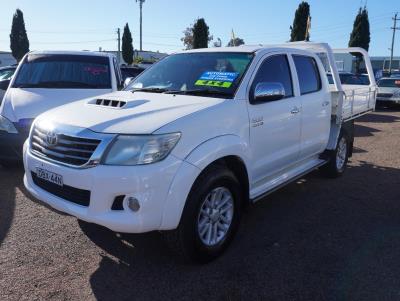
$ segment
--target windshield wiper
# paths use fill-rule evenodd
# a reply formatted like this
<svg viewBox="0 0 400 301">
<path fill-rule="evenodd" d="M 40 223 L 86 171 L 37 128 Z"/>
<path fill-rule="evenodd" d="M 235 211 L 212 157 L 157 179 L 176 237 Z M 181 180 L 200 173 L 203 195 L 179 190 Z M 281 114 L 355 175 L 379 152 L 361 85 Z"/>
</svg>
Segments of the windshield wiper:
<svg viewBox="0 0 400 301">
<path fill-rule="evenodd" d="M 168 90 L 163 93 L 168 94 L 176 94 L 195 95 L 212 95 L 223 96 L 227 96 L 231 97 L 232 95 L 231 93 L 214 89 L 194 89 L 190 90 L 179 90 L 175 91 L 171 90 Z"/>
<path fill-rule="evenodd" d="M 159 93 L 163 93 L 169 91 L 168 89 L 162 88 L 138 88 L 140 89 L 135 89 L 131 91 L 133 93 L 138 92 L 142 92 Z"/>
</svg>

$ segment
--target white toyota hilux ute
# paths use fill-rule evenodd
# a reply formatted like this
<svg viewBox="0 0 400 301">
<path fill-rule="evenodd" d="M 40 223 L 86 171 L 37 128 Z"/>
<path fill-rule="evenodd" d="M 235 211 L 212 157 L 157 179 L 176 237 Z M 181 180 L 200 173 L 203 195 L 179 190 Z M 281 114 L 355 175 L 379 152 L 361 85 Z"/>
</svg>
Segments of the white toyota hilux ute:
<svg viewBox="0 0 400 301">
<path fill-rule="evenodd" d="M 141 74 L 123 91 L 87 99 L 54 109 L 41 115 L 34 121 L 29 138 L 24 146 L 25 185 L 32 195 L 53 207 L 85 221 L 102 225 L 117 232 L 140 233 L 158 230 L 164 233 L 170 246 L 190 259 L 203 262 L 215 258 L 227 247 L 237 230 L 243 206 L 261 199 L 268 193 L 319 167 L 327 176 L 336 177 L 343 173 L 353 145 L 353 119 L 375 109 L 376 85 L 368 55 L 363 49 L 355 48 L 332 50 L 327 43 L 302 43 L 267 46 L 248 46 L 192 50 L 168 56 Z M 363 55 L 371 83 L 366 86 L 347 86 L 341 85 L 334 57 L 335 52 L 358 52 Z M 329 85 L 325 71 L 331 72 L 335 84 Z"/>
</svg>

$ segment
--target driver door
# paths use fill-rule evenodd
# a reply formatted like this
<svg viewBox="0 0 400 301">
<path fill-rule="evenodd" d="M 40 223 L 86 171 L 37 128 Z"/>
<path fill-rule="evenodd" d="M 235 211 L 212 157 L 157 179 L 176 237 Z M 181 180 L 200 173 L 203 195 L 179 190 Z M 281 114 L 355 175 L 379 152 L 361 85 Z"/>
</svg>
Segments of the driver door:
<svg viewBox="0 0 400 301">
<path fill-rule="evenodd" d="M 293 80 L 292 68 L 290 66 L 289 59 L 286 54 L 272 54 L 263 59 L 252 82 L 250 91 L 254 91 L 257 84 L 262 82 L 267 83 L 281 83 L 285 90 L 285 97 L 279 100 L 257 103 L 252 103 L 252 93 L 250 92 L 249 99 L 250 137 L 250 141 L 252 152 L 253 172 L 254 186 L 259 186 L 276 176 L 283 170 L 298 161 L 300 151 L 301 131 L 301 105 L 298 98 L 295 95 Z"/>
</svg>

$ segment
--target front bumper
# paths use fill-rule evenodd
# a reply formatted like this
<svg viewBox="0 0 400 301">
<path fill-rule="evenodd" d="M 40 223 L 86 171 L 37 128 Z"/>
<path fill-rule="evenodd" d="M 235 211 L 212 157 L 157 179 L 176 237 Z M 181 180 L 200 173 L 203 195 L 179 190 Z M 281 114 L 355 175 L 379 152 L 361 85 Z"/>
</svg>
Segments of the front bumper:
<svg viewBox="0 0 400 301">
<path fill-rule="evenodd" d="M 67 213 L 85 221 L 99 224 L 117 232 L 134 233 L 139 233 L 157 230 L 163 230 L 162 221 L 170 187 L 179 168 L 186 163 L 171 155 L 164 160 L 154 164 L 128 167 L 99 165 L 95 167 L 86 169 L 77 169 L 59 165 L 46 161 L 31 154 L 26 144 L 24 151 L 24 162 L 25 170 L 24 183 L 29 192 L 35 197 L 60 211 Z M 35 185 L 31 173 L 36 171 L 36 167 L 61 175 L 65 185 L 76 188 L 90 191 L 90 201 L 89 206 L 83 206 L 63 199 Z M 131 196 L 139 200 L 140 206 L 139 211 L 134 212 L 128 208 L 124 201 L 124 210 L 111 210 L 115 197 L 125 195 L 125 199 Z"/>
<path fill-rule="evenodd" d="M 28 133 L 22 133 L 14 134 L 8 133 L 1 131 L 0 134 L 0 161 L 15 162 L 22 161 L 23 144 L 28 137 Z"/>
</svg>

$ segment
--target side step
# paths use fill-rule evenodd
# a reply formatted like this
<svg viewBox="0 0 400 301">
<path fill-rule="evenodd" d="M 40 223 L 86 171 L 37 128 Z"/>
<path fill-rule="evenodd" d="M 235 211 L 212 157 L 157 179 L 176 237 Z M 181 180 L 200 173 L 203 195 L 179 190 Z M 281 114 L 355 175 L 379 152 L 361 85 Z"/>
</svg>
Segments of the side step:
<svg viewBox="0 0 400 301">
<path fill-rule="evenodd" d="M 321 166 L 327 163 L 327 161 L 325 160 L 318 160 L 318 163 L 307 169 L 300 172 L 301 173 L 296 174 L 292 177 L 280 183 L 278 182 L 276 186 L 275 186 L 258 196 L 254 198 L 250 199 L 250 202 L 254 203 L 262 199 L 268 195 L 276 191 L 290 183 L 302 177 Z"/>
</svg>

